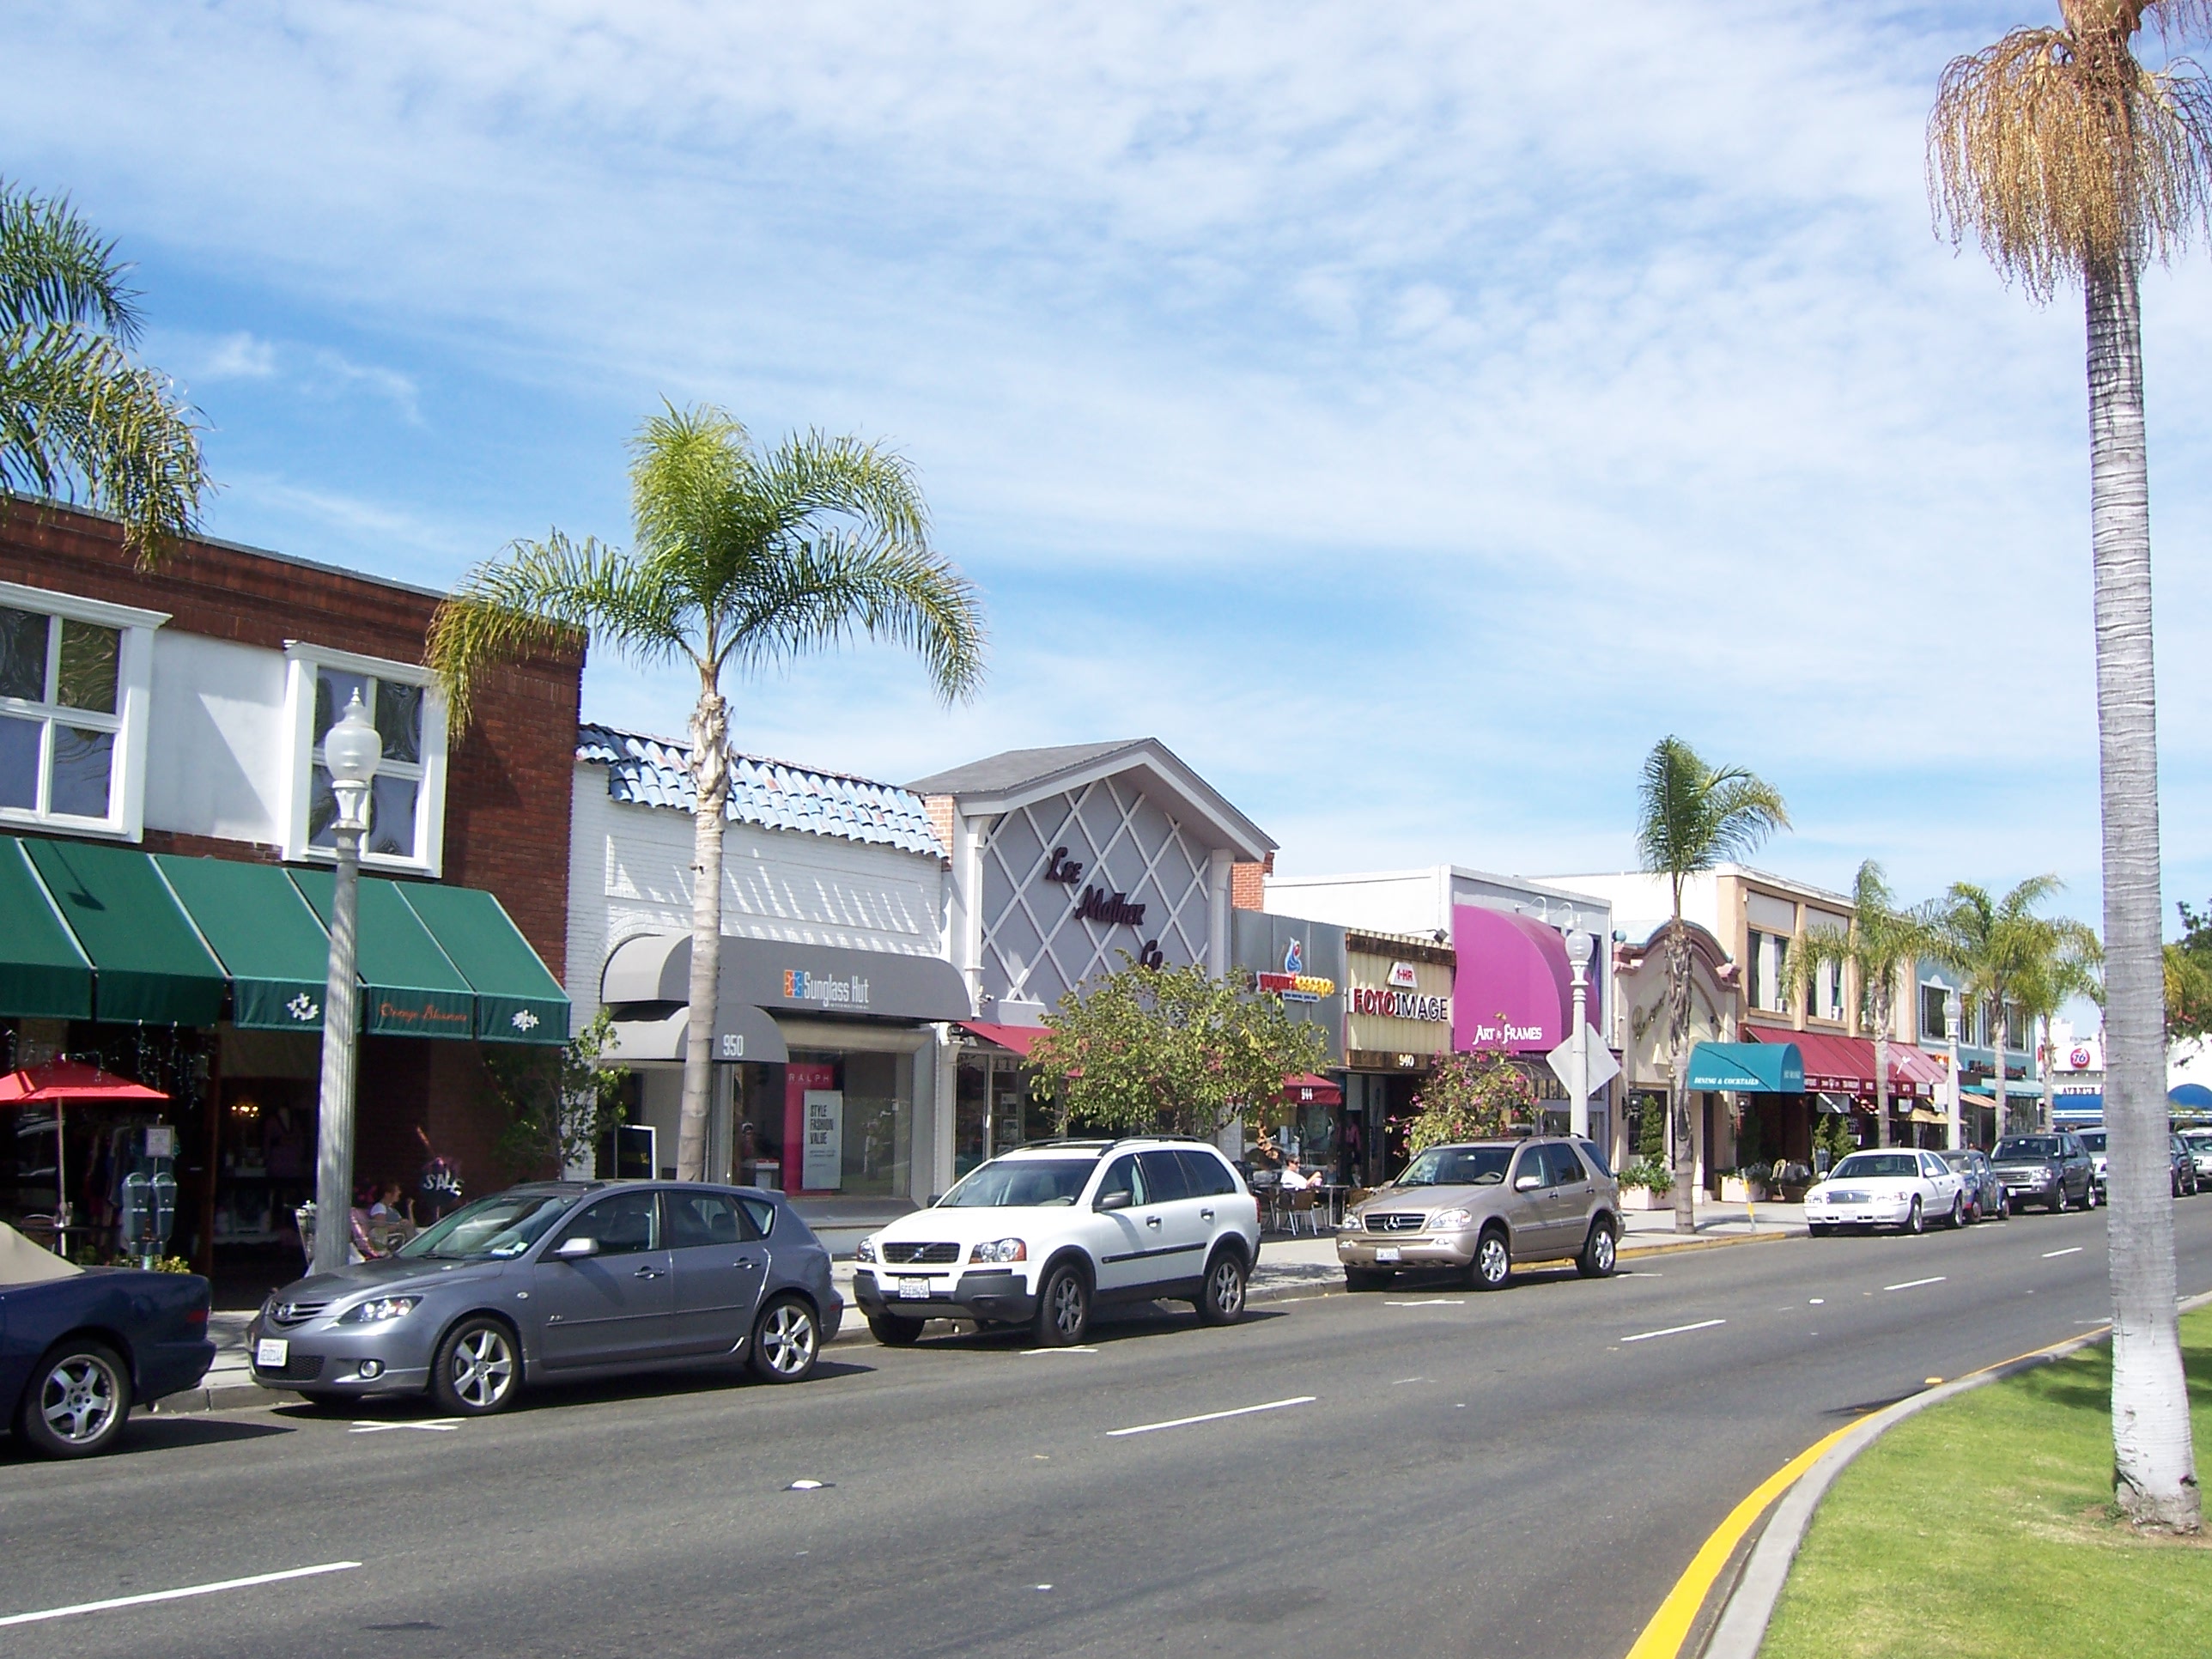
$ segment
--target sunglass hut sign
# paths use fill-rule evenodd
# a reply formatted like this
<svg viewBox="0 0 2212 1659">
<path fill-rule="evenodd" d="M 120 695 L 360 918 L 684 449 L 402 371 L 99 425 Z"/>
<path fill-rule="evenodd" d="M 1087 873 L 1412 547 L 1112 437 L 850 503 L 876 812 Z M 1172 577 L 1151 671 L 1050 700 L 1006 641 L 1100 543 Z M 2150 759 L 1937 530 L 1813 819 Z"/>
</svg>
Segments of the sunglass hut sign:
<svg viewBox="0 0 2212 1659">
<path fill-rule="evenodd" d="M 785 1000 L 827 1007 L 865 1009 L 870 1006 L 870 987 L 868 980 L 857 975 L 839 978 L 803 969 L 786 969 L 782 975 L 782 991 Z"/>
</svg>

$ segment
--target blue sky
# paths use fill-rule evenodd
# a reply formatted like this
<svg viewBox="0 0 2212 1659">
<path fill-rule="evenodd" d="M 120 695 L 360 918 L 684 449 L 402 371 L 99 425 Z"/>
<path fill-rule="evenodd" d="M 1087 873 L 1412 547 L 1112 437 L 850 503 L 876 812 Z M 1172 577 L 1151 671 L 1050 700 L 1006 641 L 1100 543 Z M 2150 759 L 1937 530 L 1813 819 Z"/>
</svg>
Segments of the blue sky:
<svg viewBox="0 0 2212 1659">
<path fill-rule="evenodd" d="M 1758 861 L 1832 886 L 1875 855 L 1905 896 L 2055 869 L 2094 919 L 2098 862 L 2081 309 L 2070 295 L 2039 310 L 1930 234 L 1921 127 L 1942 63 L 2051 5 L 1635 0 L 1557 10 L 1504 4 L 957 6 L 18 2 L 0 13 L 0 61 L 40 66 L 0 100 L 0 173 L 73 194 L 137 263 L 157 361 L 206 412 L 216 534 L 429 584 L 547 527 L 624 538 L 623 439 L 660 398 L 721 402 L 763 434 L 811 424 L 891 441 L 920 468 L 944 547 L 985 589 L 994 647 L 988 688 L 945 712 L 897 653 L 862 647 L 738 690 L 734 735 L 751 750 L 899 781 L 1002 748 L 1147 732 L 1164 738 L 1280 841 L 1288 872 L 1453 861 L 1503 871 L 1626 867 L 1638 761 L 1668 730 L 1782 787 L 1798 826 Z M 2146 282 L 2169 899 L 2212 897 L 2207 654 L 2192 647 L 2208 599 L 2212 286 L 2202 252 Z M 680 733 L 689 689 L 601 657 L 586 677 L 588 714 Z"/>
</svg>

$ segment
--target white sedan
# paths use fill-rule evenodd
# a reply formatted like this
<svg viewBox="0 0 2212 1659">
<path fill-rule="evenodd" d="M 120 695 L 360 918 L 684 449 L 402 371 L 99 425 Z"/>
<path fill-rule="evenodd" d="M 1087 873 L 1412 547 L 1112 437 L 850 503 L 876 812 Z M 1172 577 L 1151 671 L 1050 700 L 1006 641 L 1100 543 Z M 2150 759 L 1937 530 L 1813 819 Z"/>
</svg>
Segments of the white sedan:
<svg viewBox="0 0 2212 1659">
<path fill-rule="evenodd" d="M 1963 1225 L 1966 1206 L 1963 1180 L 1939 1155 L 1923 1151 L 1897 1149 L 1855 1152 L 1845 1157 L 1806 1194 L 1805 1211 L 1808 1233 L 1818 1237 L 1845 1226 L 1896 1227 L 1908 1233 L 1921 1233 L 1932 1218 L 1954 1228 Z"/>
</svg>

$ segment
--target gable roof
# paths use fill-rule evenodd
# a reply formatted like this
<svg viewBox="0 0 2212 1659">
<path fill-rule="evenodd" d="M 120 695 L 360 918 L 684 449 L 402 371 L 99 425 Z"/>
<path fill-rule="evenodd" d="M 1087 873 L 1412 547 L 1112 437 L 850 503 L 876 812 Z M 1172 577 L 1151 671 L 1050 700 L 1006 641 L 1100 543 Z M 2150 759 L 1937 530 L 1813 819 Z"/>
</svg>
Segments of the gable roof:
<svg viewBox="0 0 2212 1659">
<path fill-rule="evenodd" d="M 769 829 L 822 835 L 939 857 L 945 854 L 919 796 L 896 786 L 732 752 L 731 796 L 726 810 L 726 820 Z M 689 744 L 623 732 L 603 725 L 579 726 L 576 759 L 608 767 L 608 795 L 617 801 L 692 812 L 697 807 Z"/>
<path fill-rule="evenodd" d="M 1071 792 L 1103 778 L 1134 773 L 1147 794 L 1156 797 L 1176 820 L 1207 829 L 1217 842 L 1248 861 L 1259 861 L 1278 845 L 1157 738 L 1140 738 L 1089 744 L 1010 750 L 915 781 L 906 787 L 918 796 L 952 796 L 963 814 L 1003 813 L 1051 795 Z"/>
</svg>

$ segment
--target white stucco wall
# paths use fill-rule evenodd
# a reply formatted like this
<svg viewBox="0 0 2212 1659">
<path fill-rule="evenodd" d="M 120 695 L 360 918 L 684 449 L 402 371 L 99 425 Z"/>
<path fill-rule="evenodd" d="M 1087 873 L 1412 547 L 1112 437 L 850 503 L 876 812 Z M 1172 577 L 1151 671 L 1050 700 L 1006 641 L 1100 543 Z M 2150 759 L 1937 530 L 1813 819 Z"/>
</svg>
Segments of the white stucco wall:
<svg viewBox="0 0 2212 1659">
<path fill-rule="evenodd" d="M 167 629 L 155 633 L 143 823 L 149 829 L 276 846 L 283 840 L 284 780 L 291 735 L 285 716 L 285 659 L 281 653 Z"/>
</svg>

